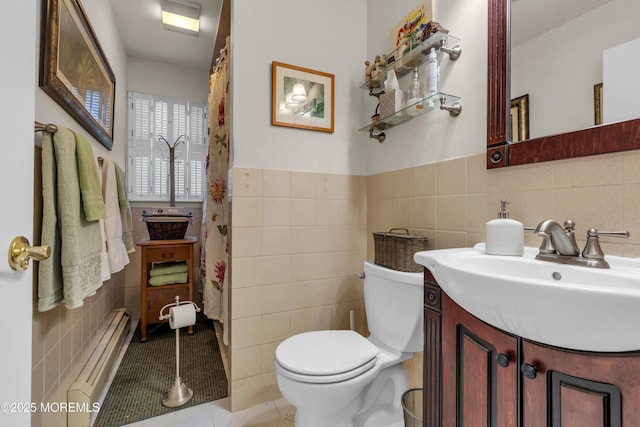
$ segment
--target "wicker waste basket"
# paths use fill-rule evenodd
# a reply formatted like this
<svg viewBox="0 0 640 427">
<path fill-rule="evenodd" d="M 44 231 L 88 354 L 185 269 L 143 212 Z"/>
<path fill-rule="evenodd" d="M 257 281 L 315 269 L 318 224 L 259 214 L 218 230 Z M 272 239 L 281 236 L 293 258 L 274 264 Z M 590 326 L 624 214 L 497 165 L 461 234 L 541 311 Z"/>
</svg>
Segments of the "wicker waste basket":
<svg viewBox="0 0 640 427">
<path fill-rule="evenodd" d="M 189 224 L 191 220 L 191 216 L 173 216 L 143 215 L 143 219 L 146 223 L 149 234 L 150 240 L 170 240 L 183 239 L 186 233 Z"/>
<path fill-rule="evenodd" d="M 423 427 L 423 388 L 414 388 L 406 391 L 402 396 L 401 400 L 404 418 L 404 427 Z"/>
<path fill-rule="evenodd" d="M 408 229 L 404 228 L 393 228 L 386 232 L 373 232 L 375 253 L 374 260 L 375 264 L 398 271 L 409 272 L 423 272 L 423 266 L 415 263 L 412 256 L 417 252 L 423 251 L 427 249 L 428 238 L 424 237 L 411 235 Z"/>
</svg>

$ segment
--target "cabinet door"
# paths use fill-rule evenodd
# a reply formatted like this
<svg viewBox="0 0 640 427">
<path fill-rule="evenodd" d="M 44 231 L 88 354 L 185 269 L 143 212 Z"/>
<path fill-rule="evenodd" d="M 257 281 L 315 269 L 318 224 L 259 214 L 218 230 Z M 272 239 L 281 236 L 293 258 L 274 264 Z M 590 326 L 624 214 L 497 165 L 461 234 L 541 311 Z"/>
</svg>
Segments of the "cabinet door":
<svg viewBox="0 0 640 427">
<path fill-rule="evenodd" d="M 533 378 L 523 377 L 523 410 L 525 427 L 549 426 L 554 427 L 603 427 L 640 426 L 640 356 L 637 352 L 613 355 L 575 352 L 534 344 L 525 340 L 523 344 L 523 365 Z"/>
<path fill-rule="evenodd" d="M 517 338 L 507 334 L 481 321 L 465 311 L 443 293 L 443 358 L 442 362 L 443 382 L 443 409 L 442 426 L 491 427 L 510 427 L 517 426 L 517 380 L 519 373 L 517 359 Z"/>
<path fill-rule="evenodd" d="M 175 297 L 179 296 L 181 301 L 189 300 L 190 298 L 188 285 L 167 285 L 166 287 L 147 288 L 147 324 L 160 323 L 159 317 L 160 311 L 165 305 L 175 302 Z M 164 314 L 168 313 L 166 309 Z"/>
</svg>

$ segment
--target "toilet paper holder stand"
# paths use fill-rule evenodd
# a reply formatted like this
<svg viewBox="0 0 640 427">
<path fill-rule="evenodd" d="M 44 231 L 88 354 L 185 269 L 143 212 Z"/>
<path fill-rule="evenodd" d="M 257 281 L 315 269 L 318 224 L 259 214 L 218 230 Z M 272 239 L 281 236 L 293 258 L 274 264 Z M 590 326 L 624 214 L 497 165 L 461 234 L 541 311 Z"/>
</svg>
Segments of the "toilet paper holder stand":
<svg viewBox="0 0 640 427">
<path fill-rule="evenodd" d="M 173 323 L 172 318 L 171 308 L 189 304 L 193 305 L 195 312 L 200 312 L 201 310 L 193 301 L 180 301 L 179 295 L 175 297 L 175 302 L 166 305 L 161 308 L 159 319 L 162 320 L 168 320 L 172 329 L 175 329 L 176 337 L 176 376 L 173 383 L 165 394 L 162 403 L 165 407 L 169 407 L 171 408 L 180 406 L 188 402 L 193 397 L 193 391 L 185 385 L 180 376 L 179 364 L 180 360 L 179 341 L 179 332 L 180 326 L 176 327 Z M 165 314 L 162 313 L 167 307 L 169 311 Z"/>
</svg>

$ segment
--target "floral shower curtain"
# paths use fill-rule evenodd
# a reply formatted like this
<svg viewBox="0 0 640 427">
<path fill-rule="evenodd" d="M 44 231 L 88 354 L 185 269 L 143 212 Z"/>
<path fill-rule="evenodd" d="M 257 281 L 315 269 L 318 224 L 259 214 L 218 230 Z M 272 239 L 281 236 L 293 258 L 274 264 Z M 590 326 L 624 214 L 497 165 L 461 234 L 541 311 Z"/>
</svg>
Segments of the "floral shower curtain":
<svg viewBox="0 0 640 427">
<path fill-rule="evenodd" d="M 228 40 L 216 71 L 210 76 L 209 105 L 209 141 L 206 165 L 207 189 L 206 201 L 203 205 L 202 241 L 201 268 L 203 275 L 203 298 L 204 312 L 207 317 L 221 322 L 224 330 L 223 341 L 228 345 L 227 317 L 228 311 L 227 267 L 229 259 L 228 252 L 229 213 L 228 198 L 229 136 L 228 103 L 229 93 Z"/>
</svg>

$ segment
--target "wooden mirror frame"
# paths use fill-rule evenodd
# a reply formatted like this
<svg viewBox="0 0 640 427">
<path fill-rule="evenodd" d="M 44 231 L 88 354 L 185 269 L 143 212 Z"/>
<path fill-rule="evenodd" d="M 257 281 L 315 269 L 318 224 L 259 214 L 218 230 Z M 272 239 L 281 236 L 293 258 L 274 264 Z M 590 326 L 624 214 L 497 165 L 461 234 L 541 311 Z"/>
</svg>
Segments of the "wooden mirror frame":
<svg viewBox="0 0 640 427">
<path fill-rule="evenodd" d="M 640 149 L 640 119 L 636 119 L 591 127 L 577 131 L 536 138 L 514 143 L 508 140 L 508 127 L 510 107 L 510 0 L 488 0 L 488 62 L 487 115 L 487 169 L 587 156 L 636 149 Z"/>
</svg>

